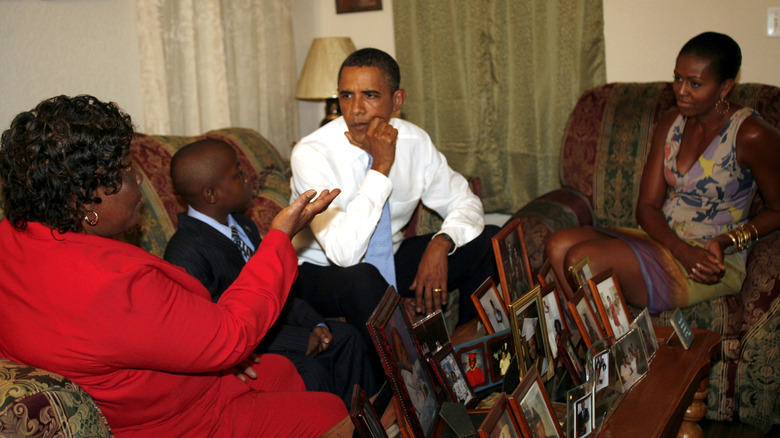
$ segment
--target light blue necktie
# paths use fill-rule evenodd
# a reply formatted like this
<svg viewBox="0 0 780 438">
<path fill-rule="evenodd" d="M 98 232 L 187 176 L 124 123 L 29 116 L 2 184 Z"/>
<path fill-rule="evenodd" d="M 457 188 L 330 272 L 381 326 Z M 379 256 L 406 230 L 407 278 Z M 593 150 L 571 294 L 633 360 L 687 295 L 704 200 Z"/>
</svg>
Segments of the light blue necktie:
<svg viewBox="0 0 780 438">
<path fill-rule="evenodd" d="M 389 203 L 387 200 L 383 207 L 381 217 L 369 242 L 365 257 L 365 262 L 371 264 L 377 268 L 385 280 L 397 290 L 392 239 L 391 222 L 389 207 Z M 370 169 L 373 160 L 369 154 L 369 160 L 368 169 Z"/>
</svg>

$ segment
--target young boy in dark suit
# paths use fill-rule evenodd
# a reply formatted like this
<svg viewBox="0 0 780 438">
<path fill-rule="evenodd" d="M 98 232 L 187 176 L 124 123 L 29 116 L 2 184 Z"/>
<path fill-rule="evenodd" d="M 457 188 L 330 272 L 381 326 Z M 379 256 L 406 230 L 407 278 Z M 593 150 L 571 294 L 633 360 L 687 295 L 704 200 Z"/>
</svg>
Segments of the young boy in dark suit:
<svg viewBox="0 0 780 438">
<path fill-rule="evenodd" d="M 202 282 L 216 302 L 224 291 L 235 279 L 261 241 L 257 227 L 252 220 L 241 214 L 250 206 L 253 198 L 252 190 L 242 171 L 236 151 L 227 143 L 214 139 L 205 139 L 183 146 L 173 157 L 170 170 L 174 188 L 189 204 L 188 211 L 178 214 L 178 229 L 168 243 L 164 256 L 165 260 L 182 267 Z M 349 408 L 353 385 L 358 382 L 370 395 L 376 393 L 376 385 L 364 342 L 356 329 L 340 321 L 327 321 L 304 301 L 290 295 L 278 320 L 255 351 L 281 354 L 292 361 L 301 375 L 308 390 L 331 392 L 340 396 Z"/>
</svg>

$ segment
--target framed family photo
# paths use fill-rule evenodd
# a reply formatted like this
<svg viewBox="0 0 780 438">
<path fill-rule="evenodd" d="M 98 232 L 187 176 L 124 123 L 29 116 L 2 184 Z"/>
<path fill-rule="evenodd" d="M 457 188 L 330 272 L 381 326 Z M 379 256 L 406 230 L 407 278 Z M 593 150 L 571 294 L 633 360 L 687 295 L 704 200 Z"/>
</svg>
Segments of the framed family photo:
<svg viewBox="0 0 780 438">
<path fill-rule="evenodd" d="M 647 355 L 649 362 L 654 357 L 659 345 L 656 337 L 654 328 L 647 307 L 629 324 L 631 329 L 637 328 L 639 329 L 643 339 Z"/>
<path fill-rule="evenodd" d="M 552 358 L 541 296 L 541 288 L 537 286 L 512 303 L 510 307 L 510 318 L 515 346 L 518 356 L 518 365 L 521 377 L 527 373 L 534 366 L 545 381 L 552 377 L 554 373 L 554 369 L 551 358 Z"/>
<path fill-rule="evenodd" d="M 509 329 L 511 326 L 507 316 L 503 300 L 498 291 L 492 278 L 488 277 L 471 296 L 472 300 L 485 327 L 489 335 L 498 332 Z"/>
<path fill-rule="evenodd" d="M 583 438 L 591 435 L 594 428 L 594 410 L 592 393 L 588 393 L 574 402 L 574 412 L 572 429 L 574 438 Z"/>
<path fill-rule="evenodd" d="M 497 398 L 494 404 L 478 429 L 478 433 L 481 438 L 520 438 L 524 436 L 510 407 L 507 397 L 505 393 L 501 393 Z"/>
<path fill-rule="evenodd" d="M 486 341 L 486 345 L 487 353 L 490 364 L 490 377 L 492 381 L 502 381 L 509 368 L 511 362 L 515 355 L 515 350 L 512 333 L 508 331 L 504 334 L 495 336 Z"/>
<path fill-rule="evenodd" d="M 440 384 L 453 401 L 460 403 L 468 407 L 475 406 L 479 401 L 467 379 L 464 371 L 455 355 L 452 345 L 448 343 L 441 349 L 429 360 Z"/>
<path fill-rule="evenodd" d="M 492 242 L 497 265 L 504 302 L 511 303 L 533 287 L 534 283 L 529 258 L 522 231 L 520 219 L 515 219 L 505 226 L 492 238 Z"/>
<path fill-rule="evenodd" d="M 613 273 L 611 268 L 596 275 L 589 280 L 589 287 L 595 300 L 596 306 L 607 335 L 613 336 L 618 339 L 628 332 L 630 323 L 628 308 L 617 280 Z"/>
<path fill-rule="evenodd" d="M 430 436 L 437 420 L 441 404 L 437 397 L 432 377 L 428 372 L 427 364 L 413 331 L 411 323 L 403 306 L 401 296 L 393 289 L 390 285 L 366 324 L 367 328 L 381 360 L 382 365 L 394 394 L 399 401 L 404 421 L 415 436 Z"/>
<path fill-rule="evenodd" d="M 590 347 L 595 342 L 605 337 L 604 332 L 595 315 L 584 292 L 584 288 L 580 287 L 568 303 L 572 315 L 585 343 L 586 347 Z"/>
<path fill-rule="evenodd" d="M 541 379 L 537 371 L 533 369 L 526 374 L 517 387 L 512 393 L 509 401 L 521 428 L 524 432 L 524 436 L 541 437 L 565 437 L 564 433 L 556 416 L 549 398 Z"/>
<path fill-rule="evenodd" d="M 420 345 L 424 355 L 427 357 L 432 355 L 446 344 L 449 343 L 449 336 L 447 327 L 444 319 L 443 312 L 439 309 L 413 324 L 413 331 Z"/>
<path fill-rule="evenodd" d="M 543 312 L 547 330 L 548 342 L 550 346 L 552 360 L 557 360 L 559 348 L 559 344 L 567 337 L 568 329 L 564 317 L 564 311 L 561 305 L 557 292 L 557 283 L 551 283 L 540 288 L 540 293 Z"/>
<path fill-rule="evenodd" d="M 613 354 L 616 369 L 623 388 L 623 392 L 627 391 L 639 380 L 647 373 L 649 364 L 640 331 L 639 329 L 632 329 L 625 335 L 615 342 L 611 350 Z"/>
<path fill-rule="evenodd" d="M 353 388 L 353 392 L 350 409 L 350 417 L 354 425 L 358 436 L 368 438 L 387 438 L 388 436 L 384 427 L 381 423 L 380 418 L 375 410 L 366 393 L 359 384 L 355 384 Z"/>
<path fill-rule="evenodd" d="M 578 287 L 588 288 L 588 281 L 593 275 L 593 271 L 589 261 L 589 257 L 586 255 L 577 260 L 573 265 L 569 267 L 569 272 L 575 286 L 574 289 Z"/>
</svg>

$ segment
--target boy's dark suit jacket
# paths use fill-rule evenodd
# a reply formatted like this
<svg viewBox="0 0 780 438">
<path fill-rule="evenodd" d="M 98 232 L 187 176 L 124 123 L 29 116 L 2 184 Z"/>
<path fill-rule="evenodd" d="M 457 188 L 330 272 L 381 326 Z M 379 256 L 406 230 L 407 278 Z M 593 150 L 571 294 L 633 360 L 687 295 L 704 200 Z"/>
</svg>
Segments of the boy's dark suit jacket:
<svg viewBox="0 0 780 438">
<path fill-rule="evenodd" d="M 178 229 L 172 237 L 165 250 L 164 259 L 183 268 L 189 273 L 199 279 L 209 291 L 215 302 L 238 276 L 245 262 L 235 243 L 230 239 L 209 225 L 184 213 L 178 214 Z M 309 335 L 314 328 L 325 319 L 303 300 L 290 296 L 287 301 L 277 322 L 262 342 L 261 350 L 269 352 L 293 352 L 305 355 L 308 347 Z M 261 238 L 253 221 L 242 214 L 233 214 L 233 218 L 238 222 L 256 249 L 260 244 Z"/>
</svg>

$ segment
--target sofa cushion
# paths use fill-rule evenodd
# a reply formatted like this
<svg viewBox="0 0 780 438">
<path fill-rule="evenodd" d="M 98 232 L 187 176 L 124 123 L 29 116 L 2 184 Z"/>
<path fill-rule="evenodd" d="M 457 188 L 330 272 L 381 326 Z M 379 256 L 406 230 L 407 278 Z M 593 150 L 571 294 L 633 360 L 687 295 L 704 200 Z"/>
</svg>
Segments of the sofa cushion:
<svg viewBox="0 0 780 438">
<path fill-rule="evenodd" d="M 0 437 L 61 437 L 68 438 L 113 437 L 111 429 L 94 400 L 76 384 L 57 374 L 17 363 L 6 358 L 0 358 Z"/>
</svg>

